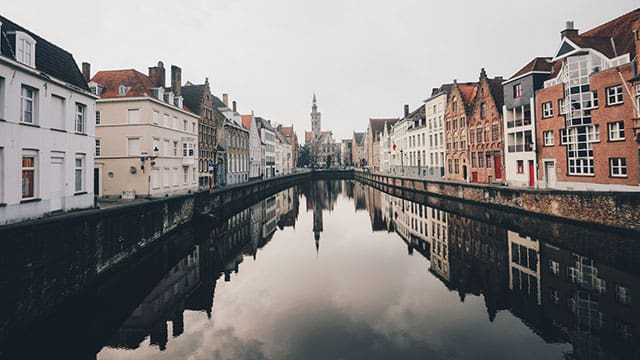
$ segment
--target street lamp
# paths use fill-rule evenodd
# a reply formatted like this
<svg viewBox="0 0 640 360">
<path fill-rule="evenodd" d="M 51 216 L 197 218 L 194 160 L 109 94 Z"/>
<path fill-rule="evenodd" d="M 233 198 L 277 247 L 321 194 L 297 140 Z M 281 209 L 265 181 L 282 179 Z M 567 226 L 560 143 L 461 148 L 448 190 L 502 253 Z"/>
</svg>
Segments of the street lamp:
<svg viewBox="0 0 640 360">
<path fill-rule="evenodd" d="M 401 169 L 403 175 L 404 173 L 403 157 L 403 149 L 400 150 L 401 160 Z"/>
</svg>

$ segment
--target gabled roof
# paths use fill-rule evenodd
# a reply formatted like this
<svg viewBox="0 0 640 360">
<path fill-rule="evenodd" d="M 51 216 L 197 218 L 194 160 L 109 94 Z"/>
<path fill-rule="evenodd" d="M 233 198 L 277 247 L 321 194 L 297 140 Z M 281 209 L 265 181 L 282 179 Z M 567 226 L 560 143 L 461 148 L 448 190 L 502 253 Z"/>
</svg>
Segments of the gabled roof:
<svg viewBox="0 0 640 360">
<path fill-rule="evenodd" d="M 640 19 L 640 8 L 638 8 L 585 32 L 581 34 L 581 37 L 603 37 L 612 38 L 615 45 L 615 50 L 618 55 L 629 53 L 631 53 L 632 59 L 635 53 L 635 44 L 632 30 L 632 25 L 635 20 Z"/>
<path fill-rule="evenodd" d="M 391 125 L 396 123 L 400 119 L 396 118 L 370 118 L 369 121 L 369 128 L 373 133 L 373 135 L 380 133 L 384 130 L 384 127 L 386 123 L 391 124 Z"/>
<path fill-rule="evenodd" d="M 365 137 L 365 133 L 363 132 L 354 132 L 354 138 L 355 136 L 356 144 L 358 145 L 362 144 L 363 141 Z"/>
<path fill-rule="evenodd" d="M 193 110 L 199 112 L 201 105 L 203 94 L 206 89 L 206 85 L 204 84 L 194 85 L 188 84 L 181 87 L 181 96 L 183 97 L 184 105 Z"/>
<path fill-rule="evenodd" d="M 15 50 L 9 40 L 8 32 L 19 31 L 24 32 L 30 36 L 36 41 L 35 68 L 41 72 L 49 76 L 57 79 L 84 90 L 89 90 L 86 82 L 74 59 L 72 54 L 4 17 L 0 16 L 0 21 L 2 24 L 0 34 L 0 55 L 15 60 Z"/>
<path fill-rule="evenodd" d="M 529 73 L 534 72 L 544 72 L 551 73 L 553 64 L 550 57 L 536 57 L 528 63 L 514 74 L 510 79 L 514 79 Z"/>
<path fill-rule="evenodd" d="M 463 100 L 466 106 L 469 106 L 474 101 L 477 94 L 478 87 L 478 83 L 464 83 L 460 84 L 457 84 L 457 86 L 461 94 L 462 94 Z"/>
<path fill-rule="evenodd" d="M 97 72 L 90 81 L 100 84 L 104 89 L 100 95 L 101 98 L 134 97 L 138 97 L 151 96 L 151 89 L 155 87 L 148 76 L 134 69 L 127 69 L 125 70 L 106 70 Z M 125 95 L 119 95 L 119 88 L 121 85 L 129 87 L 129 89 Z"/>
<path fill-rule="evenodd" d="M 431 99 L 444 93 L 445 94 L 449 95 L 453 86 L 454 85 L 450 83 L 448 84 L 443 84 L 438 88 L 433 88 L 431 94 L 429 98 L 425 100 L 425 102 L 431 100 Z"/>
</svg>

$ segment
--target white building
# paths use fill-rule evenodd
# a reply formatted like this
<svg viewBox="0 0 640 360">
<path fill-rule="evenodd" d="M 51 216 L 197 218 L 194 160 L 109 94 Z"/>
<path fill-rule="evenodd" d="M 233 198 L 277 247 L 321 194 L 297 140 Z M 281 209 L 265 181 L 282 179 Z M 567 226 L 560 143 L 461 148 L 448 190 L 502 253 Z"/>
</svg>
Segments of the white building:
<svg viewBox="0 0 640 360">
<path fill-rule="evenodd" d="M 95 121 L 95 98 L 89 91 L 86 81 L 71 54 L 3 17 L 0 18 L 0 225 L 36 218 L 52 212 L 91 207 L 94 203 L 93 176 Z"/>
<path fill-rule="evenodd" d="M 426 176 L 444 179 L 446 176 L 444 130 L 444 117 L 448 98 L 452 84 L 444 84 L 437 88 L 432 89 L 431 97 L 425 100 L 426 128 L 426 136 L 425 140 L 426 158 L 424 162 L 427 167 L 427 172 Z"/>
<path fill-rule="evenodd" d="M 270 178 L 275 176 L 275 154 L 276 138 L 275 132 L 269 121 L 257 116 L 256 121 L 260 131 L 259 131 L 261 143 L 263 148 L 263 154 L 262 174 L 264 178 Z"/>
<path fill-rule="evenodd" d="M 261 174 L 261 165 L 263 161 L 262 156 L 261 142 L 260 139 L 259 130 L 253 113 L 249 115 L 242 115 L 242 122 L 244 127 L 249 130 L 249 178 L 258 178 Z"/>
<path fill-rule="evenodd" d="M 394 124 L 391 134 L 391 145 L 390 168 L 390 173 L 396 175 L 401 175 L 405 174 L 405 166 L 408 166 L 408 143 L 407 139 L 408 127 L 408 121 L 404 118 Z"/>
</svg>

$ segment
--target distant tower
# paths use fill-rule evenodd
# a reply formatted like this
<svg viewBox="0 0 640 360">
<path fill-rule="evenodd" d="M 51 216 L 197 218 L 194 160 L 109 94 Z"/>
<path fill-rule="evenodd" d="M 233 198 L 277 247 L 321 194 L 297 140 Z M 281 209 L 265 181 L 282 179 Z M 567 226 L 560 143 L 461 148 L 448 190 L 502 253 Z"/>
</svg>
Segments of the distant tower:
<svg viewBox="0 0 640 360">
<path fill-rule="evenodd" d="M 314 92 L 312 105 L 311 120 L 311 126 L 313 137 L 314 140 L 319 138 L 321 129 L 321 113 L 317 111 L 317 102 L 315 93 Z"/>
</svg>

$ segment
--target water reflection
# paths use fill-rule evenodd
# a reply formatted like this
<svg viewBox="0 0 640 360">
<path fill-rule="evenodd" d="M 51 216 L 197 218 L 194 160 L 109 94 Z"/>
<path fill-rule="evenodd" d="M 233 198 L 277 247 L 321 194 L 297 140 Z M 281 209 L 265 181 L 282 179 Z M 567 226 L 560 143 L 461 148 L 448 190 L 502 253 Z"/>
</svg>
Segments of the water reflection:
<svg viewBox="0 0 640 360">
<path fill-rule="evenodd" d="M 126 271 L 119 277 L 86 296 L 59 312 L 49 325 L 46 320 L 32 326 L 39 329 L 16 344 L 16 358 L 65 355 L 70 358 L 93 353 L 97 359 L 127 359 L 352 358 L 409 358 L 464 359 L 487 358 L 639 359 L 640 314 L 636 304 L 640 291 L 637 238 L 590 229 L 584 239 L 565 235 L 575 226 L 522 218 L 536 230 L 524 234 L 513 229 L 498 212 L 455 203 L 395 196 L 353 181 L 317 181 L 287 189 L 237 213 L 220 225 L 204 221 L 192 224 L 194 231 L 174 235 L 181 247 L 165 245 Z M 596 256 L 581 252 L 585 242 L 595 238 L 605 243 Z M 43 345 L 39 350 L 28 347 L 34 341 Z M 550 237 L 547 227 L 564 236 Z M 135 269 L 153 269 L 148 275 Z M 64 328 L 59 336 L 50 330 Z M 426 206 L 435 202 L 442 206 Z"/>
</svg>

